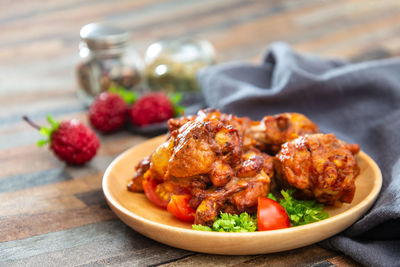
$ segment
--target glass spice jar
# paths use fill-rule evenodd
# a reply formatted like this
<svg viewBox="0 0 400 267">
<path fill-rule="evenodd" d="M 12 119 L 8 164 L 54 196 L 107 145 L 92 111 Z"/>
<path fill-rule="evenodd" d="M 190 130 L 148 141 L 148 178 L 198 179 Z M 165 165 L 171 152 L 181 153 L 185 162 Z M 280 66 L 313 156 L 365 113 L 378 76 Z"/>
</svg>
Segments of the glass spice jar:
<svg viewBox="0 0 400 267">
<path fill-rule="evenodd" d="M 129 41 L 130 37 L 129 33 L 114 26 L 103 23 L 90 23 L 81 28 L 80 34 L 81 40 L 79 48 L 80 61 L 77 66 L 77 79 L 80 87 L 78 91 L 78 97 L 84 104 L 89 105 L 96 96 L 112 87 L 121 87 L 141 93 L 144 89 L 143 68 L 143 62 L 139 55 L 132 46 Z"/>
<path fill-rule="evenodd" d="M 181 38 L 183 39 L 161 41 L 151 44 L 146 51 L 145 58 L 145 74 L 147 81 L 150 90 L 159 91 L 164 91 L 168 93 L 182 92 L 183 96 L 182 104 L 186 107 L 202 100 L 202 96 L 199 84 L 198 85 L 196 74 L 199 69 L 210 65 L 215 64 L 215 50 L 211 43 L 205 40 L 189 38 Z"/>
</svg>

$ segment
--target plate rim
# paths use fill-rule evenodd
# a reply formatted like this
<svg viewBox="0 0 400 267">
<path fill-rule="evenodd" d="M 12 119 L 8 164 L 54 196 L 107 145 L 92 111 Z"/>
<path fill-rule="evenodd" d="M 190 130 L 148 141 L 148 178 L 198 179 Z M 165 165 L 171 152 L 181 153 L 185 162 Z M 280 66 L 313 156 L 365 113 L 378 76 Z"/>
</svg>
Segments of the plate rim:
<svg viewBox="0 0 400 267">
<path fill-rule="evenodd" d="M 134 149 L 136 149 L 146 143 L 151 142 L 155 142 L 155 140 L 165 138 L 165 135 L 161 135 L 147 140 L 139 144 L 133 146 L 129 148 L 116 157 L 107 168 L 103 176 L 102 185 L 103 193 L 112 209 L 115 208 L 122 212 L 125 216 L 130 217 L 142 223 L 170 231 L 193 235 L 206 236 L 218 236 L 239 238 L 241 237 L 266 236 L 264 237 L 273 236 L 280 234 L 289 234 L 300 229 L 307 230 L 307 229 L 330 224 L 341 219 L 347 215 L 365 208 L 369 205 L 368 209 L 374 204 L 380 192 L 382 185 L 382 173 L 379 167 L 373 159 L 369 155 L 362 151 L 357 156 L 364 158 L 373 168 L 377 175 L 375 178 L 373 187 L 370 193 L 356 205 L 341 213 L 335 215 L 324 220 L 304 225 L 269 231 L 241 232 L 216 232 L 200 231 L 173 226 L 160 223 L 144 218 L 132 212 L 126 208 L 115 199 L 107 186 L 110 175 L 109 175 L 113 168 L 117 163 Z M 122 220 L 114 210 L 112 211 Z M 353 223 L 359 219 L 358 217 Z"/>
</svg>

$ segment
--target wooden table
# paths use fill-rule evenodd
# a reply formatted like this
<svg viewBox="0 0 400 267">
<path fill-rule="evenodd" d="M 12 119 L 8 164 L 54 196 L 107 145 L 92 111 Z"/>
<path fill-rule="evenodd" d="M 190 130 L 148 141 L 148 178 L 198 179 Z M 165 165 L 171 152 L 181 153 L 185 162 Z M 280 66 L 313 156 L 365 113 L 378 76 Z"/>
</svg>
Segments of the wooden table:
<svg viewBox="0 0 400 267">
<path fill-rule="evenodd" d="M 24 1 L 0 1 L 0 223 L 0 263 L 8 266 L 137 265 L 199 266 L 208 265 L 329 266 L 334 264 L 339 266 L 356 265 L 352 260 L 338 253 L 326 250 L 315 245 L 287 252 L 255 256 L 219 256 L 200 254 L 168 247 L 146 238 L 124 225 L 107 206 L 101 190 L 102 174 L 110 162 L 124 150 L 147 139 L 125 132 L 101 137 L 101 148 L 95 159 L 84 167 L 67 166 L 55 158 L 48 150 L 36 148 L 35 142 L 40 136 L 20 119 L 24 113 L 44 124 L 45 114 L 51 113 L 58 119 L 78 118 L 87 123 L 86 109 L 77 100 L 75 93 L 77 87 L 74 75 L 74 67 L 78 60 L 79 28 L 85 24 L 94 21 L 109 21 L 132 31 L 134 45 L 142 54 L 147 46 L 158 39 L 185 36 L 197 36 L 210 40 L 216 47 L 219 61 L 242 60 L 260 62 L 263 52 L 271 41 L 281 40 L 290 43 L 299 51 L 315 53 L 327 57 L 338 57 L 354 60 L 362 60 L 396 56 L 400 53 L 400 2 L 396 0 L 366 1 L 343 0 L 331 1 L 307 1 L 291 0 L 287 1 L 195 0 L 191 1 L 177 0 L 96 1 L 92 0 Z"/>
</svg>

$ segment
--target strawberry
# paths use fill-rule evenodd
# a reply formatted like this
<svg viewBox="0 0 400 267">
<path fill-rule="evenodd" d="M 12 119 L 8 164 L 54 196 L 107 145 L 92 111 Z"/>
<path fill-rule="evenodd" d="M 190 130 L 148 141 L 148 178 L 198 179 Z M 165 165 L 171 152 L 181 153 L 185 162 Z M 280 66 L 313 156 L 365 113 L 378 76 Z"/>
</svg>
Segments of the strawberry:
<svg viewBox="0 0 400 267">
<path fill-rule="evenodd" d="M 170 100 L 166 94 L 162 93 L 150 93 L 142 97 L 134 104 L 130 110 L 130 116 L 132 123 L 139 126 L 143 126 L 148 125 L 154 123 L 163 122 L 173 117 L 177 112 L 178 114 L 181 107 L 174 107 L 175 103 L 179 102 L 182 96 L 177 94 Z"/>
<path fill-rule="evenodd" d="M 99 140 L 93 131 L 78 120 L 74 119 L 66 121 L 58 122 L 54 121 L 48 114 L 47 119 L 51 127 L 41 127 L 30 121 L 28 117 L 24 115 L 23 119 L 36 129 L 40 130 L 40 134 L 46 136 L 46 139 L 40 140 L 37 143 L 40 147 L 46 144 L 49 144 L 54 153 L 59 159 L 63 160 L 69 164 L 77 165 L 81 165 L 91 160 L 95 155 L 99 146 Z"/>
<path fill-rule="evenodd" d="M 113 132 L 120 129 L 124 126 L 127 119 L 128 109 L 128 105 L 134 101 L 136 97 L 133 92 L 127 91 L 125 89 L 112 87 L 108 92 L 104 92 L 99 95 L 92 104 L 89 109 L 89 120 L 92 125 L 98 130 L 104 133 L 108 133 Z"/>
</svg>

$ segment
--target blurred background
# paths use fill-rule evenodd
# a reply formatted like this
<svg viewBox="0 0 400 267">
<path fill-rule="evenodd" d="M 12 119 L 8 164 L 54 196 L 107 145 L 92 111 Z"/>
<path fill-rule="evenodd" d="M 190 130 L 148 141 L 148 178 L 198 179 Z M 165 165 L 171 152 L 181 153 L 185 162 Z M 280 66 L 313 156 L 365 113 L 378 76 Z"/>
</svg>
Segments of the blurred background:
<svg viewBox="0 0 400 267">
<path fill-rule="evenodd" d="M 86 24 L 94 21 L 109 22 L 130 32 L 132 45 L 142 57 L 150 44 L 163 39 L 171 39 L 185 37 L 194 37 L 208 40 L 215 46 L 217 62 L 244 60 L 259 63 L 268 44 L 274 41 L 285 41 L 292 45 L 297 51 L 314 53 L 326 57 L 336 57 L 354 60 L 361 60 L 397 56 L 400 52 L 400 3 L 396 0 L 368 1 L 351 1 L 347 0 L 327 1 L 320 0 L 256 1 L 227 0 L 215 1 L 207 0 L 195 1 L 178 0 L 164 1 L 159 0 L 115 1 L 22 1 L 1 0 L 0 5 L 0 92 L 1 99 L 0 110 L 0 123 L 16 122 L 22 113 L 28 113 L 38 118 L 49 112 L 56 115 L 78 113 L 84 108 L 76 99 L 77 84 L 75 74 L 75 67 L 79 60 L 79 29 Z"/>
</svg>

